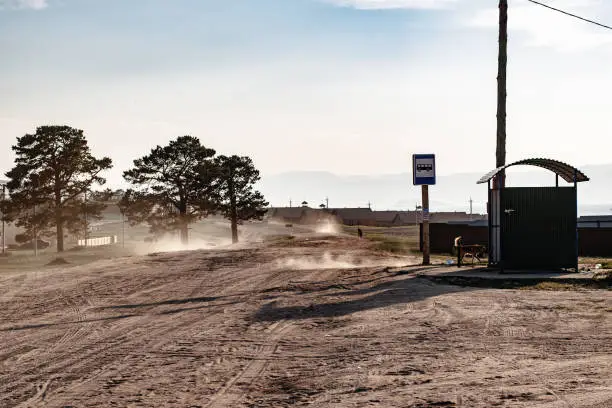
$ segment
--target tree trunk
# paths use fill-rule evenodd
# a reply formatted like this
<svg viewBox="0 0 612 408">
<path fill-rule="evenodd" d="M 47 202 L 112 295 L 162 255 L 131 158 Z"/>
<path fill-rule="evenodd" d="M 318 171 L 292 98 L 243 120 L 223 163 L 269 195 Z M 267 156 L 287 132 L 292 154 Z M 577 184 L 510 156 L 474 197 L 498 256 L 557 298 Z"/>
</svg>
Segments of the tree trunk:
<svg viewBox="0 0 612 408">
<path fill-rule="evenodd" d="M 234 244 L 238 243 L 239 241 L 238 237 L 237 218 L 235 211 L 234 210 L 231 219 L 232 242 Z"/>
<path fill-rule="evenodd" d="M 238 236 L 238 232 L 237 223 L 238 222 L 236 198 L 233 181 L 233 172 L 230 172 L 230 176 L 228 180 L 228 187 L 230 198 L 230 216 L 232 236 L 232 243 L 235 244 L 239 242 Z"/>
<path fill-rule="evenodd" d="M 64 235 L 63 226 L 62 222 L 58 222 L 56 225 L 57 247 L 57 252 L 63 252 L 64 250 Z"/>
<path fill-rule="evenodd" d="M 187 246 L 189 241 L 189 225 L 186 219 L 186 213 L 185 213 L 181 211 L 180 216 L 180 237 L 182 245 Z"/>
<path fill-rule="evenodd" d="M 56 237 L 57 245 L 56 243 L 57 252 L 63 252 L 65 248 L 64 247 L 64 233 L 62 212 L 61 205 L 61 197 L 57 193 L 56 196 L 55 220 L 56 226 Z"/>
<path fill-rule="evenodd" d="M 63 215 L 62 206 L 61 183 L 60 175 L 58 171 L 55 172 L 54 189 L 55 213 L 56 234 L 56 238 L 57 244 L 56 243 L 57 252 L 63 252 L 65 248 L 64 247 L 64 240 Z"/>
</svg>

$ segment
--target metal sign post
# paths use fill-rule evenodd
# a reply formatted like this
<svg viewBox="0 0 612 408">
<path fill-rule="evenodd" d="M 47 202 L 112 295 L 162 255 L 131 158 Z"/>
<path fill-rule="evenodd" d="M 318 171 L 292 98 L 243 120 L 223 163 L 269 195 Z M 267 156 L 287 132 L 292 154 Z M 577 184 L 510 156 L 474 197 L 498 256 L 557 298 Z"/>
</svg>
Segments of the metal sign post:
<svg viewBox="0 0 612 408">
<path fill-rule="evenodd" d="M 422 221 L 423 229 L 423 265 L 430 265 L 430 246 L 429 223 L 429 185 L 435 185 L 436 181 L 435 166 L 435 154 L 413 154 L 413 185 L 421 185 L 422 191 L 422 211 L 423 217 Z"/>
</svg>

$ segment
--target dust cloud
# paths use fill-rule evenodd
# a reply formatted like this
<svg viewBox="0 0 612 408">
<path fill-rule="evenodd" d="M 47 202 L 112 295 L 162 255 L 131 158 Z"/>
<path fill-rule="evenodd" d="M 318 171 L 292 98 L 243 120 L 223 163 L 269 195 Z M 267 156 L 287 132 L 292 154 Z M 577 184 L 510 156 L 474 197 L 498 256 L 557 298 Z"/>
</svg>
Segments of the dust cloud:
<svg viewBox="0 0 612 408">
<path fill-rule="evenodd" d="M 379 259 L 360 256 L 356 254 L 336 255 L 326 251 L 322 256 L 311 256 L 289 257 L 277 260 L 274 265 L 278 269 L 303 270 L 330 269 L 349 269 L 379 267 L 403 267 L 411 264 L 415 262 L 415 258 L 381 258 Z"/>
<path fill-rule="evenodd" d="M 204 250 L 222 249 L 230 247 L 243 249 L 254 244 L 262 243 L 267 237 L 281 234 L 287 234 L 288 230 L 284 225 L 259 222 L 250 222 L 239 226 L 239 244 L 232 244 L 230 223 L 224 220 L 207 220 L 199 223 L 193 224 L 190 230 L 188 245 L 184 245 L 177 234 L 168 234 L 150 242 L 139 242 L 135 245 L 133 245 L 134 251 L 137 255 L 144 255 L 152 253 L 173 252 Z"/>
<path fill-rule="evenodd" d="M 233 243 L 230 238 L 211 237 L 209 238 L 190 238 L 189 243 L 185 245 L 176 237 L 169 237 L 167 236 L 153 242 L 147 243 L 140 243 L 134 247 L 134 252 L 140 255 L 144 255 L 152 253 L 188 251 L 217 249 L 229 246 Z"/>
<path fill-rule="evenodd" d="M 323 234 L 327 234 L 336 235 L 341 233 L 341 231 L 339 225 L 335 223 L 330 221 L 326 221 L 326 222 L 319 224 L 315 230 L 316 233 Z"/>
</svg>

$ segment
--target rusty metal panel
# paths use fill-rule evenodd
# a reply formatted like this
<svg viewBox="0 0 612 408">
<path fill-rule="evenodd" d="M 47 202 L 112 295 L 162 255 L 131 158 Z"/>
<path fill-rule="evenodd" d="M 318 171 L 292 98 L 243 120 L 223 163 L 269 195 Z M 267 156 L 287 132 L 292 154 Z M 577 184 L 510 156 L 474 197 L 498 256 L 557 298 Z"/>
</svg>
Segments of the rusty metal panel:
<svg viewBox="0 0 612 408">
<path fill-rule="evenodd" d="M 501 171 L 513 166 L 520 165 L 531 165 L 546 169 L 556 174 L 569 183 L 589 181 L 589 178 L 579 170 L 568 164 L 555 160 L 543 158 L 533 158 L 519 161 L 499 167 L 491 171 L 482 177 L 477 183 L 482 184 L 487 182 L 494 178 Z"/>
</svg>

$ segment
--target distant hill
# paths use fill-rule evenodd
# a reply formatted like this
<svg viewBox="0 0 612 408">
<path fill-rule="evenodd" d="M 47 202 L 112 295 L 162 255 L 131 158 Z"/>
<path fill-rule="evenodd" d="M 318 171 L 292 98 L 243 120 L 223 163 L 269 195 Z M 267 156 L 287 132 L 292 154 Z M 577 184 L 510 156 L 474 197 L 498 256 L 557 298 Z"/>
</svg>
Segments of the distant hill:
<svg viewBox="0 0 612 408">
<path fill-rule="evenodd" d="M 325 202 L 325 198 L 329 197 L 329 207 L 367 207 L 370 201 L 373 209 L 380 210 L 411 210 L 421 201 L 419 188 L 412 185 L 412 175 L 408 173 L 368 176 L 341 176 L 326 172 L 287 172 L 263 177 L 259 186 L 269 202 L 274 206 L 288 206 L 290 198 L 295 206 L 299 206 L 302 201 L 307 201 L 311 207 L 316 207 Z M 478 213 L 486 213 L 487 186 L 475 184 L 485 173 L 464 173 L 438 177 L 438 185 L 430 187 L 430 211 L 469 211 L 469 199 L 473 198 L 473 212 Z M 579 215 L 602 214 L 612 214 L 612 165 L 593 165 L 580 168 L 592 181 L 579 184 Z M 554 185 L 555 178 L 553 173 L 533 167 L 522 166 L 510 169 L 508 173 L 508 186 L 527 186 Z"/>
</svg>

